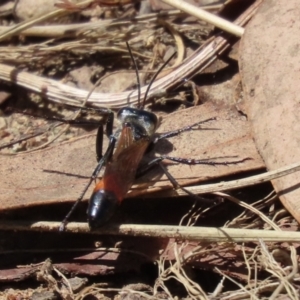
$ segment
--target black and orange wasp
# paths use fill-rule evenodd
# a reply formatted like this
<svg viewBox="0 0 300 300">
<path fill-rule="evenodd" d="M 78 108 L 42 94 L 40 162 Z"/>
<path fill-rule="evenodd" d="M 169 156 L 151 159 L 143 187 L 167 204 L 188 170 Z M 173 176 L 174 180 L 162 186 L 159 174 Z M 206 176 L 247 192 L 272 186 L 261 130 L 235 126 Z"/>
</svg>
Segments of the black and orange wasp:
<svg viewBox="0 0 300 300">
<path fill-rule="evenodd" d="M 103 156 L 102 150 L 104 131 L 102 124 L 98 130 L 96 144 L 96 151 L 98 159 L 98 163 L 92 174 L 89 181 L 80 196 L 62 222 L 59 231 L 63 231 L 71 215 L 84 196 L 92 182 L 96 179 L 101 169 L 105 166 L 103 177 L 96 185 L 90 198 L 87 211 L 88 222 L 91 229 L 99 227 L 109 221 L 131 187 L 136 177 L 144 173 L 155 165 L 159 165 L 175 188 L 181 188 L 188 194 L 194 197 L 199 198 L 203 201 L 211 201 L 193 194 L 178 184 L 174 177 L 168 172 L 161 162 L 165 159 L 185 164 L 227 165 L 241 163 L 247 159 L 228 162 L 219 162 L 204 160 L 192 160 L 167 156 L 160 156 L 155 158 L 144 166 L 140 166 L 141 161 L 147 150 L 152 144 L 156 144 L 159 140 L 175 136 L 183 132 L 188 131 L 204 123 L 215 120 L 217 118 L 211 118 L 203 120 L 189 126 L 159 135 L 155 133 L 159 124 L 157 116 L 153 112 L 147 111 L 144 108 L 148 93 L 151 86 L 160 72 L 171 60 L 175 56 L 176 52 L 162 65 L 153 77 L 149 84 L 142 103 L 140 100 L 140 83 L 137 65 L 128 43 L 126 43 L 130 55 L 135 67 L 139 96 L 139 104 L 137 108 L 129 107 L 125 107 L 119 110 L 117 114 L 117 118 L 120 122 L 120 126 L 113 134 L 114 113 L 107 108 L 102 111 L 108 115 L 106 125 L 106 134 L 109 140 L 109 144 Z"/>
</svg>

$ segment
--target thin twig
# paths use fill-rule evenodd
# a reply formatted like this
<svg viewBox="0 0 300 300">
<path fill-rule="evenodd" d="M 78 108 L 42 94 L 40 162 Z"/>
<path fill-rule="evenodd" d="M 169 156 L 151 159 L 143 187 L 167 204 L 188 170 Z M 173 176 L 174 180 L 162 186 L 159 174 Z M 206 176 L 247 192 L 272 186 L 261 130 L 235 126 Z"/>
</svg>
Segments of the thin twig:
<svg viewBox="0 0 300 300">
<path fill-rule="evenodd" d="M 276 170 L 271 171 L 261 174 L 241 179 L 226 182 L 222 182 L 214 184 L 206 184 L 195 186 L 189 187 L 185 187 L 188 191 L 197 194 L 203 194 L 236 189 L 244 187 L 251 186 L 272 180 L 278 178 L 282 177 L 295 172 L 300 171 L 300 163 L 298 162 L 293 164 L 286 166 Z M 187 194 L 183 190 L 180 189 L 176 190 L 172 190 L 160 191 L 164 194 L 160 194 L 160 197 L 165 196 L 182 196 Z M 151 196 L 151 193 L 147 193 L 149 194 L 144 196 Z"/>
<path fill-rule="evenodd" d="M 53 11 L 39 17 L 36 17 L 32 19 L 24 21 L 9 29 L 0 35 L 0 41 L 6 40 L 8 38 L 22 32 L 24 30 L 34 25 L 59 16 L 72 13 L 74 11 L 69 11 L 66 9 L 59 9 L 54 11 Z M 83 8 L 87 6 L 93 2 L 95 0 L 86 0 L 79 3 L 75 4 L 78 8 Z"/>
<path fill-rule="evenodd" d="M 229 200 L 251 211 L 255 214 L 257 215 L 267 224 L 273 229 L 279 231 L 281 230 L 279 226 L 278 226 L 264 214 L 260 211 L 254 207 L 234 197 L 220 192 L 217 192 L 213 194 L 220 196 Z"/>
<path fill-rule="evenodd" d="M 101 31 L 105 32 L 112 27 L 118 27 L 126 25 L 126 21 L 102 20 L 97 21 L 75 24 L 61 24 L 53 25 L 49 24 L 45 25 L 35 26 L 25 29 L 21 28 L 23 36 L 35 36 L 52 38 L 67 37 L 75 37 L 80 36 L 80 33 L 96 30 L 94 31 Z M 158 13 L 144 14 L 146 15 L 136 16 L 131 19 L 127 21 L 128 24 L 134 22 L 146 20 L 149 22 L 154 21 L 156 22 L 158 18 L 164 18 L 166 19 L 173 16 L 179 16 L 184 14 L 178 10 L 172 10 Z M 0 35 L 10 31 L 11 36 L 19 34 L 19 31 L 12 31 L 16 26 L 0 26 Z"/>
<path fill-rule="evenodd" d="M 291 232 L 262 230 L 253 230 L 226 228 L 192 227 L 160 225 L 136 225 L 130 224 L 108 227 L 108 226 L 91 231 L 87 223 L 71 222 L 66 227 L 65 231 L 75 233 L 84 233 L 96 235 L 102 234 L 105 235 L 121 235 L 140 236 L 166 238 L 175 238 L 179 240 L 207 241 L 212 242 L 253 242 L 261 239 L 267 242 L 298 242 L 300 238 L 300 232 Z M 4 221 L 0 223 L 0 230 L 25 231 L 53 232 L 57 232 L 62 222 L 38 222 L 34 223 L 28 222 L 4 222 Z"/>
<path fill-rule="evenodd" d="M 244 286 L 236 280 L 232 278 L 220 270 L 216 267 L 214 270 L 222 276 L 223 276 L 240 288 L 241 292 L 242 291 L 246 294 L 247 298 L 248 299 L 259 300 L 258 296 L 257 298 L 256 295 L 256 291 L 255 289 L 249 290 Z M 243 299 L 242 297 L 241 299 Z"/>
<path fill-rule="evenodd" d="M 242 36 L 244 32 L 244 28 L 230 22 L 215 15 L 182 0 L 161 0 L 164 2 L 170 5 L 191 15 L 209 23 L 219 28 L 236 36 L 240 37 Z"/>
</svg>

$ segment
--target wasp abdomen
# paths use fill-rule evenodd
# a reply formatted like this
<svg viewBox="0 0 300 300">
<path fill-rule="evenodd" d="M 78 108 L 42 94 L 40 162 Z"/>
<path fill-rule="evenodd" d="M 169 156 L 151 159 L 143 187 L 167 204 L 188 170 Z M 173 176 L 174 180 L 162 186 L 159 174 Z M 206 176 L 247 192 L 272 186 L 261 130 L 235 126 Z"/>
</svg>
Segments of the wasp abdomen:
<svg viewBox="0 0 300 300">
<path fill-rule="evenodd" d="M 118 205 L 118 199 L 115 194 L 114 192 L 102 190 L 96 190 L 92 195 L 89 202 L 87 213 L 88 217 L 88 221 L 90 228 L 96 228 L 101 226 L 105 223 L 111 218 L 115 211 Z"/>
</svg>

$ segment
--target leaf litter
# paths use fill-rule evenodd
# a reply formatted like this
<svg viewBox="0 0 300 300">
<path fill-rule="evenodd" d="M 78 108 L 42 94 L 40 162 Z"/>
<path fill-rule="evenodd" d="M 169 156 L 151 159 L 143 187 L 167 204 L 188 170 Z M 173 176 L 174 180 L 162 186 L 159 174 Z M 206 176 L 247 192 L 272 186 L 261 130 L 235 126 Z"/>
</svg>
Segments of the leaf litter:
<svg viewBox="0 0 300 300">
<path fill-rule="evenodd" d="M 44 234 L 44 238 L 34 232 L 29 233 L 15 232 L 8 236 L 5 230 L 1 234 L 6 259 L 0 272 L 0 281 L 13 283 L 35 275 L 45 283 L 37 289 L 29 291 L 14 283 L 15 289 L 8 289 L 2 294 L 8 297 L 39 295 L 45 298 L 45 291 L 49 290 L 63 299 L 80 299 L 93 294 L 96 298 L 107 297 L 171 298 L 186 297 L 191 299 L 230 298 L 259 298 L 287 293 L 292 299 L 297 299 L 298 274 L 296 266 L 296 253 L 288 243 L 265 243 L 261 240 L 250 243 L 228 243 L 196 242 L 174 238 L 114 236 L 59 235 L 55 232 Z M 67 27 L 73 24 L 58 24 L 50 39 L 36 44 L 32 36 L 41 30 L 35 25 L 24 30 L 22 43 L 6 46 L 0 52 L 2 63 L 21 66 L 29 72 L 53 78 L 69 85 L 88 89 L 103 75 L 111 74 L 108 82 L 101 82 L 100 87 L 111 93 L 135 87 L 134 76 L 123 86 L 114 85 L 124 76 L 118 69 L 128 70 L 129 58 L 122 48 L 126 36 L 133 46 L 134 56 L 138 59 L 144 83 L 149 79 L 167 52 L 175 49 L 174 37 L 163 27 L 157 28 L 156 19 L 150 19 L 148 25 L 141 20 L 134 24 L 128 21 L 120 25 L 111 25 L 97 32 L 93 23 L 87 22 L 73 30 Z M 96 162 L 94 153 L 95 133 L 86 134 L 82 126 L 67 126 L 67 130 L 54 143 L 44 147 L 45 142 L 51 141 L 51 136 L 22 141 L 1 156 L 2 176 L 1 210 L 5 211 L 4 220 L 61 220 L 60 216 L 78 196 Z M 167 103 L 182 103 L 174 113 L 158 112 L 163 118 L 159 132 L 190 124 L 203 118 L 217 116 L 217 121 L 205 125 L 205 130 L 197 129 L 162 144 L 157 150 L 168 155 L 199 158 L 233 156 L 253 158 L 243 164 L 225 167 L 185 166 L 167 163 L 168 170 L 181 184 L 190 185 L 207 180 L 211 182 L 237 177 L 240 172 L 254 173 L 265 166 L 254 146 L 249 122 L 228 104 L 210 101 L 202 105 L 183 109 L 191 97 L 190 91 L 184 90 L 185 100 L 177 95 L 171 100 L 160 100 L 160 107 L 175 109 Z M 251 204 L 240 207 L 227 201 L 205 210 L 186 197 L 160 199 L 159 190 L 172 188 L 164 177 L 154 171 L 138 180 L 115 219 L 119 223 L 127 223 L 211 226 L 268 230 L 277 226 L 284 230 L 296 230 L 298 226 L 294 219 L 279 205 L 276 194 L 264 197 L 273 189 L 267 184 L 245 190 L 237 190 L 219 197 L 244 199 Z M 42 116 L 72 117 L 74 113 L 63 106 L 58 107 L 38 95 L 5 87 L 19 99 L 13 103 L 13 109 L 33 112 Z M 4 143 L 31 132 L 37 127 L 49 127 L 49 121 L 13 112 L 4 119 L 8 126 L 0 130 Z M 186 52 L 193 52 L 193 43 L 199 44 L 199 37 L 209 32 L 209 27 L 199 30 L 197 21 L 176 23 L 176 18 L 183 17 L 181 13 L 168 14 L 168 21 L 185 39 Z M 105 14 L 119 18 L 135 11 L 130 5 L 123 10 L 116 8 L 105 8 Z M 74 288 L 72 281 L 75 274 L 82 277 L 89 276 L 89 284 L 84 280 L 78 289 Z M 29 149 L 29 153 L 7 156 L 11 152 L 19 152 Z M 85 220 L 84 207 L 78 214 L 79 220 Z M 87 75 L 81 79 L 75 71 L 83 70 Z M 45 38 L 53 25 L 45 24 Z M 158 269 L 158 275 L 151 275 L 154 264 Z M 60 129 L 49 134 L 55 136 L 60 133 Z M 139 199 L 144 195 L 150 195 L 151 199 Z M 45 264 L 31 265 L 35 260 Z M 31 151 L 41 146 L 41 151 Z M 19 245 L 16 249 L 11 246 L 15 243 Z M 61 37 L 69 33 L 67 40 Z M 67 202 L 65 207 L 58 203 Z M 209 88 L 204 92 L 209 96 Z M 92 12 L 96 6 L 89 7 Z M 272 219 L 274 225 L 266 219 Z"/>
</svg>

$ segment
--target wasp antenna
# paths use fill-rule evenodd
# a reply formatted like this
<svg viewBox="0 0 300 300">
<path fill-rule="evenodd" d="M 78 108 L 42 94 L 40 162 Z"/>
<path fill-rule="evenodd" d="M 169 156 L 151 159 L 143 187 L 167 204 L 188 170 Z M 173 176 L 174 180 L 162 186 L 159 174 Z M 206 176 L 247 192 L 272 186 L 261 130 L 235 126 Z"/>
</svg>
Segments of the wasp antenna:
<svg viewBox="0 0 300 300">
<path fill-rule="evenodd" d="M 151 80 L 149 84 L 145 93 L 145 95 L 143 101 L 142 107 L 144 108 L 146 102 L 147 96 L 152 85 L 155 80 L 159 74 L 172 59 L 177 53 L 177 51 L 175 51 L 164 64 L 160 67 Z"/>
<path fill-rule="evenodd" d="M 139 74 L 137 65 L 136 61 L 133 56 L 131 49 L 128 42 L 126 40 L 126 45 L 129 53 L 134 65 L 136 74 L 138 90 L 138 108 L 140 108 L 141 104 L 141 90 Z"/>
</svg>

